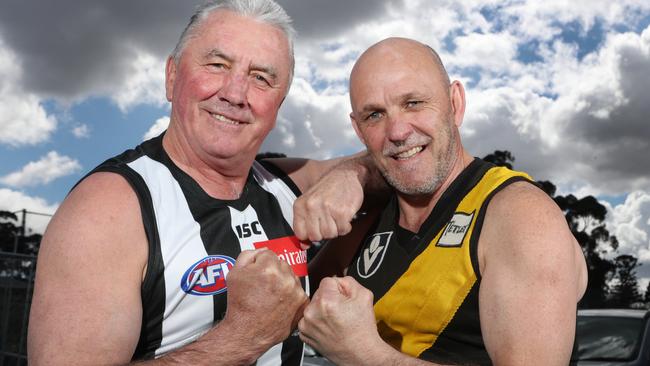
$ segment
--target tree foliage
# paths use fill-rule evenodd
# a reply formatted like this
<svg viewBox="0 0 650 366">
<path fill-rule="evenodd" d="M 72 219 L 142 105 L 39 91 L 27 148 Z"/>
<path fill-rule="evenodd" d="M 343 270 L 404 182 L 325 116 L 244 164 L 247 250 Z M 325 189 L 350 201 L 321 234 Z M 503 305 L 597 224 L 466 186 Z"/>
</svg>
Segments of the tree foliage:
<svg viewBox="0 0 650 366">
<path fill-rule="evenodd" d="M 515 161 L 515 157 L 510 152 L 506 150 L 502 151 L 497 149 L 494 153 L 486 155 L 483 160 L 487 161 L 499 166 L 507 167 L 508 169 L 512 169 L 513 167 L 512 163 Z"/>
<path fill-rule="evenodd" d="M 609 294 L 609 305 L 612 307 L 630 307 L 643 301 L 637 285 L 636 269 L 639 265 L 636 257 L 629 255 L 619 255 L 614 259 L 615 267 L 614 284 Z"/>
<path fill-rule="evenodd" d="M 38 251 L 42 237 L 42 235 L 32 233 L 23 235 L 24 232 L 22 227 L 18 225 L 18 219 L 16 215 L 7 211 L 0 211 L 0 252 L 6 253 L 0 257 L 0 277 L 24 280 L 31 278 L 35 264 L 35 260 L 29 256 L 35 256 Z M 10 254 L 26 255 L 28 256 L 13 256 Z"/>
</svg>

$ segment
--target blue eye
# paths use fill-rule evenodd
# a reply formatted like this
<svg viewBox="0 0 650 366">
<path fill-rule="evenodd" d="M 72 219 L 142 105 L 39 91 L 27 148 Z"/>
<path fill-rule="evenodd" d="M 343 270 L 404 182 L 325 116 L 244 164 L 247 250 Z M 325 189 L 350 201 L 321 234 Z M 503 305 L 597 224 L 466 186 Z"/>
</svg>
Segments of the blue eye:
<svg viewBox="0 0 650 366">
<path fill-rule="evenodd" d="M 255 80 L 266 84 L 269 85 L 270 85 L 269 81 L 263 76 L 259 74 L 255 74 L 254 77 Z"/>
<path fill-rule="evenodd" d="M 382 114 L 379 112 L 375 111 L 370 113 L 366 116 L 365 120 L 375 120 L 381 118 Z"/>
<path fill-rule="evenodd" d="M 423 102 L 419 101 L 415 100 L 416 101 L 407 101 L 406 103 L 406 107 L 408 108 L 413 107 Z"/>
</svg>

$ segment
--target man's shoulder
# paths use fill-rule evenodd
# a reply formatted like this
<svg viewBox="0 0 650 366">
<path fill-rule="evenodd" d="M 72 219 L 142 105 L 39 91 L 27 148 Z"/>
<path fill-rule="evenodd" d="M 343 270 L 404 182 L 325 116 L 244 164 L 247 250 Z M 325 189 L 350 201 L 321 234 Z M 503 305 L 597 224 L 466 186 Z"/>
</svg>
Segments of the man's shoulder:
<svg viewBox="0 0 650 366">
<path fill-rule="evenodd" d="M 125 211 L 132 208 L 137 208 L 137 197 L 131 185 L 124 176 L 113 172 L 100 172 L 102 171 L 89 174 L 74 187 L 64 201 L 62 205 L 63 211 L 67 213 L 72 213 L 78 211 L 82 211 L 89 215 L 94 213 L 99 214 L 109 213 L 115 210 Z"/>
<path fill-rule="evenodd" d="M 514 211 L 522 210 L 526 212 L 536 213 L 541 211 L 545 212 L 552 207 L 557 208 L 557 206 L 549 195 L 543 191 L 533 182 L 525 180 L 512 182 L 495 194 L 489 205 L 494 213 L 505 214 Z"/>
<path fill-rule="evenodd" d="M 526 250 L 527 247 L 542 244 L 548 248 L 559 245 L 572 238 L 566 221 L 562 212 L 550 196 L 535 185 L 528 182 L 523 181 L 512 183 L 497 193 L 489 204 L 486 214 L 483 232 L 489 242 L 488 247 L 494 246 L 497 241 L 499 246 L 511 246 L 511 250 Z"/>
</svg>

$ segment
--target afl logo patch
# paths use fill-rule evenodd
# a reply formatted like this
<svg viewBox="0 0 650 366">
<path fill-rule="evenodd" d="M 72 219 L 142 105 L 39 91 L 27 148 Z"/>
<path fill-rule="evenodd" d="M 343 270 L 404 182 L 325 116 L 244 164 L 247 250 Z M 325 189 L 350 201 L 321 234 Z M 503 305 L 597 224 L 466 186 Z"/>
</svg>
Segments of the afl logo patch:
<svg viewBox="0 0 650 366">
<path fill-rule="evenodd" d="M 230 257 L 222 255 L 212 255 L 204 258 L 192 265 L 184 274 L 181 280 L 181 287 L 184 292 L 195 295 L 213 295 L 221 293 L 227 290 L 226 281 L 225 281 L 229 271 L 235 263 L 234 259 Z"/>
<path fill-rule="evenodd" d="M 393 233 L 391 230 L 390 232 L 376 233 L 366 239 L 364 243 L 364 248 L 357 260 L 357 272 L 361 278 L 367 278 L 373 275 L 377 271 L 383 260 Z"/>
</svg>

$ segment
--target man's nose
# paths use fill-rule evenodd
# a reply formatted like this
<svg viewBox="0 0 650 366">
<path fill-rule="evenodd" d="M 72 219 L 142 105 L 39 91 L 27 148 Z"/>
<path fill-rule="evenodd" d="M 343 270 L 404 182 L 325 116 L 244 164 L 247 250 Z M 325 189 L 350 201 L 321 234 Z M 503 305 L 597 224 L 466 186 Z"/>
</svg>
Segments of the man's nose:
<svg viewBox="0 0 650 366">
<path fill-rule="evenodd" d="M 408 139 L 409 136 L 413 133 L 413 129 L 406 117 L 400 114 L 398 114 L 393 116 L 389 116 L 387 126 L 387 136 L 388 140 L 397 145 L 399 145 Z"/>
<path fill-rule="evenodd" d="M 230 73 L 225 77 L 223 86 L 220 89 L 218 93 L 220 100 L 225 101 L 234 106 L 240 107 L 244 107 L 247 102 L 248 81 L 246 76 L 233 73 Z"/>
</svg>

